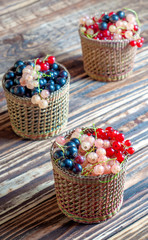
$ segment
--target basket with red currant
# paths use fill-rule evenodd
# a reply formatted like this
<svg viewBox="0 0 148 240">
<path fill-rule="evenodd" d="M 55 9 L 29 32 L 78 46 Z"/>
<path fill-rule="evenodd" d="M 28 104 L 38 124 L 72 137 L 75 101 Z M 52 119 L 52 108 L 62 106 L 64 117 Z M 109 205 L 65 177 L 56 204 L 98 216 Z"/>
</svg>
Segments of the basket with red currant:
<svg viewBox="0 0 148 240">
<path fill-rule="evenodd" d="M 102 128 L 97 128 L 93 127 L 93 128 L 83 130 L 78 128 L 72 134 L 69 139 L 62 136 L 56 137 L 56 144 L 59 149 L 54 152 L 53 157 L 57 164 L 62 168 L 68 170 L 72 173 L 78 173 L 83 176 L 97 176 L 105 174 L 118 174 L 121 170 L 122 164 L 126 161 L 128 156 L 134 153 L 134 149 L 131 145 L 131 140 L 125 140 L 124 134 L 120 133 L 116 130 L 111 127 L 107 127 L 104 131 Z"/>
<path fill-rule="evenodd" d="M 140 23 L 136 12 L 128 8 L 126 12 L 121 10 L 116 12 L 111 12 L 107 13 L 97 14 L 93 16 L 85 16 L 80 19 L 79 32 L 81 41 L 83 57 L 84 69 L 87 74 L 91 77 L 96 80 L 103 81 L 115 81 L 122 80 L 126 78 L 132 73 L 134 62 L 135 56 L 137 51 L 137 47 L 142 47 L 144 41 L 144 37 L 140 37 Z"/>
<path fill-rule="evenodd" d="M 79 128 L 66 134 L 65 136 L 58 136 L 52 146 L 51 151 L 51 157 L 53 168 L 55 183 L 56 193 L 58 205 L 62 212 L 71 219 L 77 222 L 92 223 L 100 222 L 110 218 L 118 212 L 122 204 L 126 169 L 128 156 L 134 153 L 134 149 L 131 145 L 131 140 L 125 140 L 124 135 L 111 127 L 107 127 L 104 131 L 102 128 L 97 128 L 94 126 L 90 128 Z"/>
<path fill-rule="evenodd" d="M 64 126 L 66 125 L 68 116 L 69 96 L 69 86 L 70 76 L 66 68 L 62 65 L 56 62 L 54 56 L 47 55 L 43 60 L 38 58 L 35 60 L 26 61 L 18 60 L 10 70 L 4 75 L 3 80 L 3 86 L 5 93 L 12 127 L 15 132 L 16 133 L 24 138 L 39 139 L 44 139 L 48 137 L 53 136 L 59 133 Z"/>
</svg>

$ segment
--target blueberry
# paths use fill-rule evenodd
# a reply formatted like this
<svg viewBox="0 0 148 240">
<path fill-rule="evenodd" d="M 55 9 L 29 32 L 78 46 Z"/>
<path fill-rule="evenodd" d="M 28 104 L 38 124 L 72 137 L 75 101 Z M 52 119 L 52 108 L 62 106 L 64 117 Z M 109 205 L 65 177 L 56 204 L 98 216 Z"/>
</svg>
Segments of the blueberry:
<svg viewBox="0 0 148 240">
<path fill-rule="evenodd" d="M 66 159 L 62 162 L 65 164 L 65 168 L 70 169 L 74 168 L 73 167 L 73 161 L 69 159 Z"/>
<path fill-rule="evenodd" d="M 6 81 L 8 79 L 14 79 L 15 75 L 16 74 L 12 71 L 10 71 L 6 73 L 5 77 Z"/>
<path fill-rule="evenodd" d="M 65 168 L 65 163 L 66 162 L 62 161 L 60 163 L 61 168 Z"/>
<path fill-rule="evenodd" d="M 56 84 L 55 85 L 55 91 L 59 90 L 61 87 L 60 85 Z"/>
<path fill-rule="evenodd" d="M 53 80 L 49 80 L 47 84 L 47 86 L 50 85 L 55 85 L 55 82 Z"/>
<path fill-rule="evenodd" d="M 61 87 L 65 85 L 66 81 L 66 79 L 64 78 L 59 77 L 56 79 L 56 83 L 61 86 Z"/>
<path fill-rule="evenodd" d="M 68 147 L 65 151 L 65 156 L 69 158 L 74 158 L 78 155 L 78 151 L 76 147 L 72 146 Z"/>
<path fill-rule="evenodd" d="M 40 78 L 39 81 L 40 87 L 42 87 L 46 85 L 47 84 L 47 80 L 44 78 Z"/>
<path fill-rule="evenodd" d="M 13 86 L 10 88 L 10 92 L 13 94 L 14 94 L 14 90 L 15 86 Z"/>
<path fill-rule="evenodd" d="M 19 96 L 23 96 L 25 93 L 25 87 L 24 87 L 20 85 L 16 85 L 18 86 L 15 86 L 14 93 L 15 94 Z"/>
<path fill-rule="evenodd" d="M 75 138 L 72 138 L 71 141 L 74 142 L 77 147 L 78 148 L 80 144 L 80 143 L 79 139 Z"/>
<path fill-rule="evenodd" d="M 101 22 L 99 25 L 99 29 L 102 30 L 106 30 L 107 28 L 107 23 L 105 22 Z"/>
<path fill-rule="evenodd" d="M 35 65 L 36 64 L 30 61 L 28 61 L 24 63 L 26 64 L 24 65 L 31 65 L 33 68 Z"/>
<path fill-rule="evenodd" d="M 18 60 L 14 65 L 15 69 L 16 68 L 21 65 L 24 65 L 24 62 L 20 60 Z"/>
<path fill-rule="evenodd" d="M 16 85 L 20 85 L 20 81 L 21 77 L 15 77 L 14 82 Z"/>
<path fill-rule="evenodd" d="M 76 163 L 74 166 L 73 171 L 75 173 L 82 172 L 82 166 L 80 164 Z"/>
<path fill-rule="evenodd" d="M 114 14 L 110 16 L 110 21 L 113 22 L 113 23 L 118 21 L 119 19 L 118 15 Z"/>
<path fill-rule="evenodd" d="M 47 83 L 47 87 L 50 93 L 55 91 L 55 86 L 53 84 L 49 84 L 49 86 Z"/>
<path fill-rule="evenodd" d="M 76 146 L 76 144 L 72 141 L 68 141 L 70 142 L 67 142 L 64 146 L 70 147 L 71 146 L 77 147 Z"/>
<path fill-rule="evenodd" d="M 34 88 L 31 92 L 31 94 L 32 96 L 39 93 L 40 92 L 38 88 Z"/>
<path fill-rule="evenodd" d="M 109 17 L 106 13 L 102 18 L 103 23 L 104 22 L 107 22 L 108 24 L 109 20 Z"/>
<path fill-rule="evenodd" d="M 125 12 L 121 11 L 118 11 L 117 14 L 120 19 L 123 19 L 125 16 Z"/>
<path fill-rule="evenodd" d="M 10 80 L 6 80 L 5 82 L 5 86 L 8 90 L 9 89 L 12 87 L 14 83 L 13 84 L 13 80 L 9 79 Z"/>
<path fill-rule="evenodd" d="M 17 67 L 16 71 L 17 75 L 22 75 L 22 73 L 23 69 L 27 66 L 25 65 L 21 65 Z"/>
<path fill-rule="evenodd" d="M 53 72 L 54 76 L 54 80 L 55 79 L 58 77 L 59 73 L 58 71 L 52 70 L 50 71 Z"/>
<path fill-rule="evenodd" d="M 62 70 L 61 72 L 60 70 L 59 76 L 63 78 L 67 78 L 68 77 L 68 73 L 64 70 Z"/>
<path fill-rule="evenodd" d="M 59 67 L 57 63 L 54 63 L 50 65 L 50 69 L 58 70 Z"/>
<path fill-rule="evenodd" d="M 53 157 L 55 160 L 60 159 L 64 159 L 64 154 L 62 150 L 57 150 L 53 155 Z"/>
</svg>

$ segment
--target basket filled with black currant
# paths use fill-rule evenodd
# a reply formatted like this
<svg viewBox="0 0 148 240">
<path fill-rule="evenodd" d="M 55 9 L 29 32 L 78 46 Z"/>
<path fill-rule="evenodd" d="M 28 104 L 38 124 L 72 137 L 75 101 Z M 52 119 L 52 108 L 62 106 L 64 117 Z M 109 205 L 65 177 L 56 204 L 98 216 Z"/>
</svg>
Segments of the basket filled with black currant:
<svg viewBox="0 0 148 240">
<path fill-rule="evenodd" d="M 120 210 L 123 201 L 124 185 L 127 164 L 129 156 L 133 154 L 135 151 L 129 139 L 125 140 L 124 134 L 119 132 L 111 127 L 104 129 L 93 126 L 88 128 L 78 128 L 67 133 L 63 136 L 58 136 L 53 144 L 51 148 L 51 157 L 53 168 L 57 201 L 59 208 L 66 216 L 75 221 L 88 224 L 102 222 L 112 217 Z"/>
<path fill-rule="evenodd" d="M 82 51 L 83 55 L 84 69 L 89 76 L 96 80 L 103 81 L 116 81 L 124 79 L 132 73 L 135 56 L 138 48 L 142 47 L 145 38 L 139 36 L 140 30 L 140 23 L 136 12 L 130 9 L 125 9 L 128 11 L 121 11 L 106 13 L 102 13 L 102 15 L 97 14 L 91 17 L 87 16 L 82 17 L 80 20 L 79 32 L 81 41 Z"/>
<path fill-rule="evenodd" d="M 70 77 L 69 73 L 66 68 L 62 65 L 56 62 L 54 56 L 48 56 L 42 60 L 40 59 L 25 61 L 18 60 L 11 69 L 9 69 L 3 78 L 2 82 L 7 102 L 8 110 L 10 118 L 11 125 L 14 132 L 21 137 L 36 140 L 41 139 L 45 139 L 51 136 L 59 134 L 62 129 L 66 126 L 68 117 L 69 103 L 69 87 Z"/>
</svg>

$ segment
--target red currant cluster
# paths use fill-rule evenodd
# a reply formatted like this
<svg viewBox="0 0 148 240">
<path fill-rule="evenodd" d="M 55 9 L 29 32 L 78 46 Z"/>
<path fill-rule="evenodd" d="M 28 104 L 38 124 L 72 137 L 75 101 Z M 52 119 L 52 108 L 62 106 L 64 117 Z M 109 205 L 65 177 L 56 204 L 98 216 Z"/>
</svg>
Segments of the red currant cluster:
<svg viewBox="0 0 148 240">
<path fill-rule="evenodd" d="M 41 59 L 37 59 L 36 63 L 38 66 L 39 64 L 41 68 L 39 69 L 42 71 L 48 71 L 50 67 L 50 64 L 53 64 L 55 61 L 55 57 L 54 56 L 50 56 L 46 59 L 48 60 L 42 61 Z"/>
<path fill-rule="evenodd" d="M 135 13 L 136 15 L 129 13 L 126 16 L 124 11 L 118 11 L 117 13 L 113 12 L 108 13 L 104 13 L 100 16 L 96 15 L 92 17 L 86 16 L 81 18 L 80 21 L 80 32 L 86 36 L 86 37 L 97 40 L 121 40 L 125 39 L 134 40 L 129 44 L 132 46 L 136 46 L 141 47 L 144 40 L 144 38 L 138 39 L 139 37 L 138 31 L 139 29 L 137 22 L 139 22 L 138 18 L 137 20 L 137 15 L 135 11 L 131 10 L 131 11 Z M 136 45 L 135 43 L 136 40 Z"/>
<path fill-rule="evenodd" d="M 58 162 L 61 167 L 65 167 L 70 170 L 76 173 L 81 171 L 81 174 L 86 176 L 88 175 L 92 176 L 96 176 L 106 174 L 117 174 L 121 169 L 121 165 L 126 158 L 130 155 L 134 153 L 135 151 L 133 147 L 131 147 L 131 140 L 125 140 L 124 134 L 120 133 L 116 130 L 111 127 L 107 127 L 104 131 L 101 127 L 96 129 L 95 127 L 92 129 L 88 129 L 84 131 L 80 129 L 76 129 L 68 140 L 61 136 L 56 139 L 57 145 L 63 150 L 57 150 L 54 155 L 54 157 Z"/>
<path fill-rule="evenodd" d="M 142 47 L 144 40 L 144 38 L 142 37 L 139 39 L 130 41 L 130 45 L 133 47 L 137 45 L 138 48 Z"/>
</svg>

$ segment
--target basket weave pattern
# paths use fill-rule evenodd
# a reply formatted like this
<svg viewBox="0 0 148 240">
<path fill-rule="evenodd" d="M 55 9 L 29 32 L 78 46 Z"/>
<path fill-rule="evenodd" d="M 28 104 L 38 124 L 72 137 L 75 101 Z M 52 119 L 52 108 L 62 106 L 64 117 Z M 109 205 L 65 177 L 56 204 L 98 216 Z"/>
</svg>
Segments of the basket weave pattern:
<svg viewBox="0 0 148 240">
<path fill-rule="evenodd" d="M 49 96 L 48 101 L 48 107 L 45 109 L 41 109 L 36 105 L 32 104 L 31 99 L 26 97 L 22 98 L 12 94 L 5 88 L 4 83 L 4 77 L 3 80 L 3 86 L 5 93 L 10 120 L 13 131 L 18 135 L 24 138 L 27 138 L 35 140 L 41 139 L 45 139 L 51 136 L 57 135 L 64 128 L 67 123 L 68 116 L 69 102 L 69 85 L 70 77 L 69 72 L 68 74 L 68 78 L 66 83 L 61 89 L 56 91 Z M 65 67 L 58 63 L 60 67 L 68 72 Z"/>
<path fill-rule="evenodd" d="M 125 39 L 126 40 L 116 40 L 112 41 L 108 40 L 98 40 L 90 39 L 83 35 L 79 32 L 80 36 L 83 56 L 84 69 L 88 75 L 92 78 L 96 80 L 103 81 L 116 81 L 125 79 L 125 78 L 131 74 L 133 67 L 135 56 L 137 51 L 137 47 L 131 47 L 129 43 L 129 40 Z"/>
<path fill-rule="evenodd" d="M 122 204 L 123 198 L 123 194 L 125 177 L 126 165 L 126 161 L 122 166 L 122 170 L 115 179 L 113 174 L 104 175 L 96 177 L 92 176 L 83 176 L 72 173 L 62 168 L 55 162 L 53 158 L 53 154 L 56 144 L 54 143 L 51 149 L 51 160 L 52 160 L 54 176 L 57 201 L 59 207 L 64 214 L 71 219 L 77 222 L 85 223 L 89 224 L 104 221 L 110 218 L 118 212 Z M 103 181 L 104 183 L 100 182 Z M 109 181 L 106 183 L 104 182 Z"/>
</svg>

